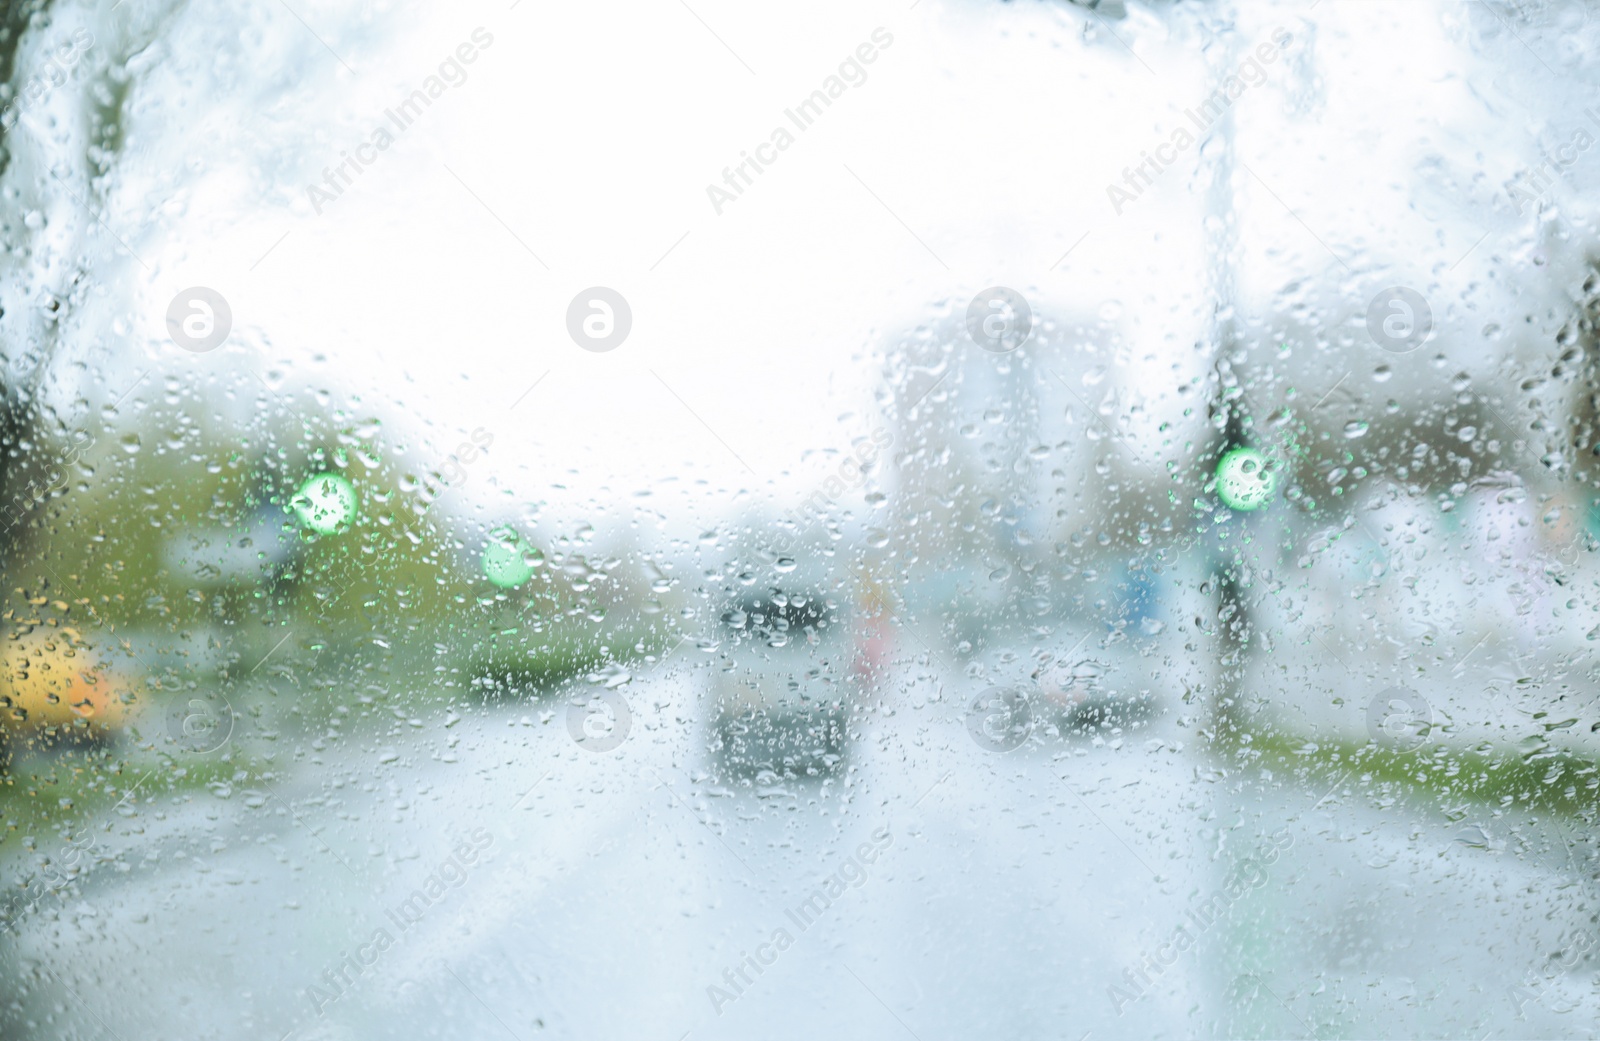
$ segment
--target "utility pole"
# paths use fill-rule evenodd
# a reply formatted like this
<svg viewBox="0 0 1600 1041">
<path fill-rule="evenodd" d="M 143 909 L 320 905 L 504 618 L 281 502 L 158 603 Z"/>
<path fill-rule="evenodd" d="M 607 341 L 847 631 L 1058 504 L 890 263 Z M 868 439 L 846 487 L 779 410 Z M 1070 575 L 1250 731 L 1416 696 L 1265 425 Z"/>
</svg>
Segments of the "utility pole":
<svg viewBox="0 0 1600 1041">
<path fill-rule="evenodd" d="M 1238 237 L 1238 219 L 1233 182 L 1237 166 L 1236 119 L 1231 105 L 1223 109 L 1210 133 L 1216 138 L 1212 146 L 1211 177 L 1205 199 L 1205 216 L 1208 284 L 1213 306 L 1210 336 L 1214 359 L 1208 419 L 1218 434 L 1196 460 L 1198 476 L 1211 472 L 1229 451 L 1249 445 L 1243 394 L 1230 396 L 1229 390 L 1239 383 L 1233 371 L 1234 358 L 1241 348 L 1236 313 L 1238 301 L 1235 265 Z M 1209 518 L 1201 542 L 1217 605 L 1216 629 L 1217 648 L 1207 727 L 1215 741 L 1238 727 L 1240 688 L 1249 649 L 1250 620 L 1245 592 L 1241 587 L 1242 550 L 1237 543 L 1226 553 Z M 1211 38 L 1205 48 L 1210 92 L 1222 91 L 1225 79 L 1238 64 L 1238 47 L 1234 11 L 1221 3 L 1199 15 L 1198 27 Z"/>
</svg>

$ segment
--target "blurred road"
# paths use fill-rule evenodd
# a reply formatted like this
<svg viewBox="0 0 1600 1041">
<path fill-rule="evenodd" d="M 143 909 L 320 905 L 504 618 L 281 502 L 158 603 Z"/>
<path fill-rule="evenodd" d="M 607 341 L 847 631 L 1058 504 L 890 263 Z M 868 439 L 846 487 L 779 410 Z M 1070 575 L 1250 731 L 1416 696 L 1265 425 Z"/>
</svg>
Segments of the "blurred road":
<svg viewBox="0 0 1600 1041">
<path fill-rule="evenodd" d="M 1512 992 L 1572 941 L 1571 925 L 1594 926 L 1590 841 L 1511 813 L 1455 822 L 1425 808 L 1376 802 L 1353 775 L 1316 792 L 1222 776 L 1197 757 L 1170 715 L 1114 746 L 1080 741 L 1035 742 L 1003 755 L 971 741 L 953 696 L 872 719 L 848 781 L 758 790 L 717 786 L 694 713 L 697 672 L 667 669 L 625 687 L 634 722 L 626 742 L 609 754 L 580 750 L 555 703 L 486 709 L 412 744 L 378 770 L 298 769 L 266 784 L 242 780 L 225 794 L 134 801 L 96 839 L 115 858 L 89 874 L 61 910 L 35 910 L 4 947 L 4 971 L 20 984 L 3 1014 L 5 1037 L 357 1039 L 403 1037 L 842 1038 L 1268 1036 L 1587 1036 L 1600 1010 L 1588 960 L 1535 991 Z M 882 828 L 893 841 L 804 930 L 792 912 Z M 417 915 L 399 908 L 461 841 L 488 848 Z M 793 942 L 738 990 L 723 975 L 783 929 Z M 1187 912 L 1216 902 L 1247 856 L 1246 884 L 1203 929 Z M 373 963 L 338 987 L 323 974 L 366 949 Z M 1196 942 L 1174 958 L 1168 942 L 1185 925 Z M 393 940 L 382 952 L 370 945 L 379 928 Z M 1135 997 L 1140 966 L 1153 983 Z"/>
</svg>

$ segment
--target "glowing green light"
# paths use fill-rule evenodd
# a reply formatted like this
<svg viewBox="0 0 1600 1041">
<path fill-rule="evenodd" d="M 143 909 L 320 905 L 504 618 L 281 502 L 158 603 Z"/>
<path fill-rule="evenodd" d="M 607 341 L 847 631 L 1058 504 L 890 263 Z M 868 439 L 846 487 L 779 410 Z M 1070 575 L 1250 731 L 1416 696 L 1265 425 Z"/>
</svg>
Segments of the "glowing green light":
<svg viewBox="0 0 1600 1041">
<path fill-rule="evenodd" d="M 355 518 L 357 508 L 357 496 L 350 482 L 341 475 L 324 471 L 306 480 L 293 500 L 291 505 L 302 523 L 313 531 L 322 534 L 334 533 L 347 525 Z"/>
<path fill-rule="evenodd" d="M 485 576 L 492 584 L 505 589 L 515 588 L 528 581 L 544 559 L 540 551 L 527 545 L 519 534 L 511 528 L 500 528 L 491 532 L 481 558 L 481 564 Z"/>
<path fill-rule="evenodd" d="M 1216 487 L 1218 496 L 1226 506 L 1239 511 L 1252 511 L 1267 505 L 1274 497 L 1277 481 L 1277 472 L 1266 455 L 1253 448 L 1237 448 L 1223 455 L 1216 468 Z"/>
</svg>

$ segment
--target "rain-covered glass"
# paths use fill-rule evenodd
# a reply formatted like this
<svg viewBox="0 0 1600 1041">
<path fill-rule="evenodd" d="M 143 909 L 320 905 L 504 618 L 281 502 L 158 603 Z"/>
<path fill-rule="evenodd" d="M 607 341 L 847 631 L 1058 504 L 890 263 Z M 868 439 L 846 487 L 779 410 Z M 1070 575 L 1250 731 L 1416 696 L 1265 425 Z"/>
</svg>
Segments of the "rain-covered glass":
<svg viewBox="0 0 1600 1041">
<path fill-rule="evenodd" d="M 1593 1037 L 1600 1015 L 1600 8 L 1584 0 L 906 0 L 809 3 L 309 0 L 10 0 L 0 12 L 0 614 L 0 1039 L 552 1039 Z"/>
</svg>

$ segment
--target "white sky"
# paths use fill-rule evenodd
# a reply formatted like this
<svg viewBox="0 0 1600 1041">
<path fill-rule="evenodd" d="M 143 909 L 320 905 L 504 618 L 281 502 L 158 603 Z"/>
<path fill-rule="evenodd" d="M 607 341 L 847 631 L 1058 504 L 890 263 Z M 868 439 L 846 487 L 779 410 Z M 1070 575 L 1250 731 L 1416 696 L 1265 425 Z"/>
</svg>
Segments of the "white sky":
<svg viewBox="0 0 1600 1041">
<path fill-rule="evenodd" d="M 683 3 L 368 5 L 301 0 L 298 21 L 280 5 L 193 4 L 138 67 L 128 151 L 110 188 L 110 224 L 151 270 L 100 234 L 104 291 L 82 321 L 100 340 L 99 383 L 154 366 L 160 375 L 243 371 L 354 396 L 441 461 L 471 429 L 494 432 L 494 455 L 473 465 L 465 495 L 481 500 L 495 483 L 518 499 L 617 499 L 651 488 L 665 510 L 703 478 L 710 516 L 740 487 L 793 504 L 831 470 L 817 449 L 841 449 L 869 427 L 875 340 L 990 285 L 1012 285 L 1050 314 L 1111 320 L 1131 347 L 1111 377 L 1135 395 L 1166 398 L 1174 360 L 1196 373 L 1209 310 L 1203 201 L 1193 149 L 1117 218 L 1104 191 L 1209 93 L 1201 41 L 1138 7 L 1108 29 L 1061 3 L 841 2 L 772 6 L 705 0 Z M 1553 234 L 1593 224 L 1578 189 L 1600 182 L 1600 148 L 1583 156 L 1555 194 L 1560 222 L 1541 228 L 1506 200 L 1505 180 L 1576 129 L 1583 83 L 1553 82 L 1536 53 L 1552 39 L 1524 24 L 1519 42 L 1465 4 L 1328 2 L 1307 23 L 1305 3 L 1246 4 L 1237 39 L 1251 49 L 1283 24 L 1296 42 L 1238 104 L 1240 237 L 1244 322 L 1270 311 L 1343 300 L 1344 323 L 1325 332 L 1358 369 L 1383 360 L 1426 372 L 1433 345 L 1404 362 L 1372 354 L 1357 305 L 1388 283 L 1426 287 L 1454 371 L 1503 354 L 1480 330 L 1514 308 L 1542 312 L 1551 300 L 1525 288 Z M 495 43 L 340 199 L 315 216 L 304 191 L 481 24 Z M 880 25 L 895 41 L 837 103 L 719 218 L 704 191 Z M 194 283 L 219 288 L 232 303 L 236 332 L 225 349 L 195 357 L 165 340 L 164 313 L 174 291 Z M 621 290 L 634 311 L 631 338 L 608 355 L 578 350 L 564 330 L 568 301 L 591 284 Z M 1595 25 L 1568 26 L 1566 46 L 1592 46 Z"/>
</svg>

